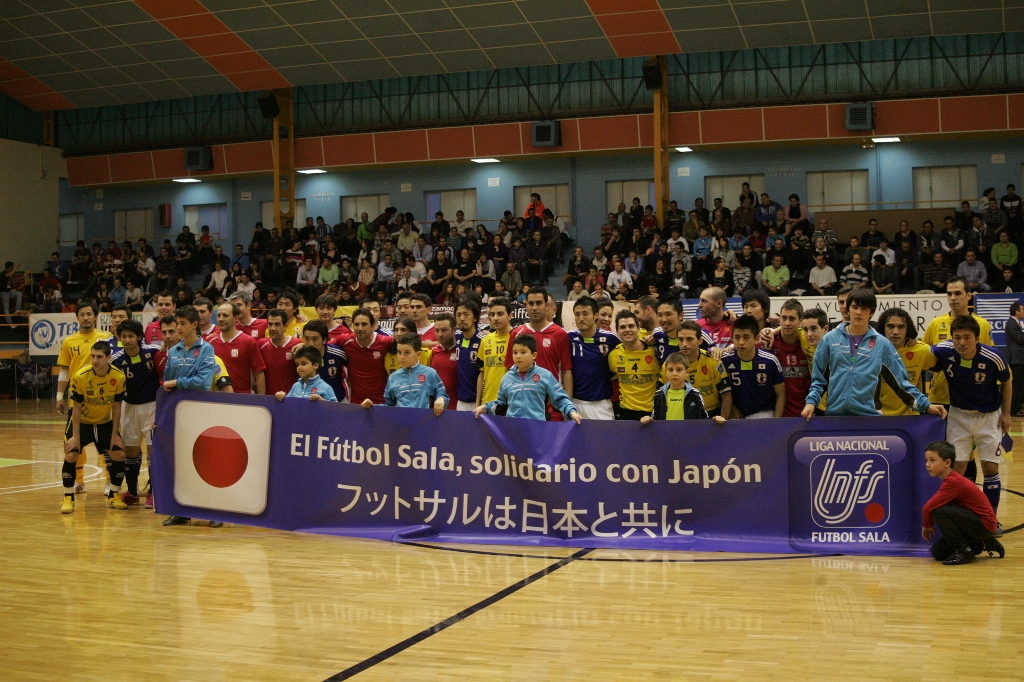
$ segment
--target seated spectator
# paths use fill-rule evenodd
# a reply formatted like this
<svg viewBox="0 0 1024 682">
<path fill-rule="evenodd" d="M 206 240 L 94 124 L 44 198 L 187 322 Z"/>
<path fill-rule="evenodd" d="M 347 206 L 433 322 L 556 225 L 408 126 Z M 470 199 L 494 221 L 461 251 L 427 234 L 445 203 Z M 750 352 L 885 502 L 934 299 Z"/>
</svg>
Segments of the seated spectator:
<svg viewBox="0 0 1024 682">
<path fill-rule="evenodd" d="M 911 245 L 915 242 L 903 238 L 900 248 L 896 250 L 896 265 L 899 293 L 915 293 L 919 288 L 919 252 Z"/>
<path fill-rule="evenodd" d="M 877 229 L 878 221 L 874 218 L 870 218 L 868 225 L 868 230 L 864 232 L 860 238 L 860 244 L 864 247 L 872 250 L 877 249 L 880 245 L 881 240 L 886 238 L 884 234 Z"/>
<path fill-rule="evenodd" d="M 785 219 L 787 223 L 794 230 L 799 227 L 805 230 L 810 226 L 808 210 L 806 205 L 800 202 L 800 197 L 796 194 L 791 194 L 789 198 L 789 205 L 786 209 Z"/>
<path fill-rule="evenodd" d="M 1016 245 L 1010 241 L 1010 236 L 1008 231 L 1005 230 L 999 233 L 999 241 L 992 246 L 991 253 L 991 261 L 998 270 L 1012 269 L 1016 266 L 1018 259 L 1018 249 Z"/>
<path fill-rule="evenodd" d="M 835 250 L 838 240 L 838 236 L 835 230 L 830 228 L 827 218 L 821 218 L 818 222 L 818 227 L 811 236 L 812 242 L 816 243 L 819 238 L 824 239 L 826 248 Z M 829 265 L 835 268 L 835 263 L 830 261 Z"/>
<path fill-rule="evenodd" d="M 1000 271 L 1000 279 L 995 289 L 1001 293 L 1016 293 L 1024 291 L 1024 285 L 1013 267 L 1008 267 Z"/>
<path fill-rule="evenodd" d="M 523 287 L 522 279 L 516 263 L 509 260 L 506 264 L 506 268 L 500 280 L 504 288 L 511 297 L 518 297 Z"/>
<path fill-rule="evenodd" d="M 954 275 L 952 270 L 945 262 L 945 258 L 942 251 L 935 251 L 932 262 L 921 266 L 921 274 L 922 286 L 927 289 L 931 289 L 937 293 L 944 293 L 948 282 Z"/>
<path fill-rule="evenodd" d="M 633 277 L 624 268 L 622 262 L 617 260 L 615 263 L 614 270 L 609 276 L 607 282 L 607 286 L 610 293 L 616 298 L 620 300 L 626 300 L 634 287 Z"/>
<path fill-rule="evenodd" d="M 987 282 L 987 271 L 983 263 L 979 261 L 977 252 L 972 248 L 968 248 L 965 254 L 965 260 L 958 265 L 956 276 L 965 279 L 969 285 L 970 292 L 986 292 L 991 290 L 991 286 Z"/>
<path fill-rule="evenodd" d="M 769 295 L 776 296 L 784 296 L 789 294 L 790 274 L 789 268 L 783 264 L 783 256 L 777 253 L 772 255 L 772 261 L 771 265 L 763 270 L 762 275 L 762 287 L 769 292 Z"/>
<path fill-rule="evenodd" d="M 894 293 L 896 282 L 896 276 L 894 266 L 888 263 L 885 255 L 880 253 L 875 253 L 871 276 L 871 281 L 873 289 L 876 295 L 881 294 L 890 294 Z"/>
<path fill-rule="evenodd" d="M 830 296 L 834 294 L 836 289 L 837 280 L 834 269 L 827 264 L 825 253 L 817 252 L 815 255 L 816 266 L 810 270 L 808 278 L 809 285 L 815 294 L 821 296 Z M 819 242 L 823 240 L 819 236 Z"/>
<path fill-rule="evenodd" d="M 842 269 L 841 284 L 844 286 L 858 287 L 867 286 L 870 282 L 869 274 L 866 268 L 862 267 L 861 254 L 858 250 L 852 253 L 852 262 Z"/>
</svg>

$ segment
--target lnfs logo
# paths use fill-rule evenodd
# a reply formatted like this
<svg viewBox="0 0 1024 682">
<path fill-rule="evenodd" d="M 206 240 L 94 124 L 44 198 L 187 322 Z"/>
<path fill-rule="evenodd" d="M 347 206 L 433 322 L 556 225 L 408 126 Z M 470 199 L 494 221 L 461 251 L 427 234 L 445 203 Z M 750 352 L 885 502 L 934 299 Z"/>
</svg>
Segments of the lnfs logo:
<svg viewBox="0 0 1024 682">
<path fill-rule="evenodd" d="M 888 463 L 882 456 L 870 454 L 830 455 L 817 456 L 812 461 L 810 475 L 812 507 L 812 517 L 816 525 L 825 528 L 871 528 L 883 525 L 888 519 L 890 503 Z"/>
</svg>

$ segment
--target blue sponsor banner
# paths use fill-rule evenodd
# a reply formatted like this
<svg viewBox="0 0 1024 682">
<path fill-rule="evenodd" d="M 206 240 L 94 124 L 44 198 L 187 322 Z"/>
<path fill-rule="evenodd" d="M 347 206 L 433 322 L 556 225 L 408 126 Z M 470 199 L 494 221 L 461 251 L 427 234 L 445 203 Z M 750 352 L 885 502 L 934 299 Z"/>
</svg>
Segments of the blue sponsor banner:
<svg viewBox="0 0 1024 682">
<path fill-rule="evenodd" d="M 159 394 L 152 466 L 157 510 L 161 513 L 274 528 L 394 540 L 417 537 L 450 542 L 642 549 L 785 553 L 806 552 L 920 556 L 928 547 L 921 539 L 921 505 L 939 486 L 923 469 L 923 446 L 944 436 L 944 422 L 932 416 L 788 419 L 651 423 L 584 421 L 581 426 L 448 412 L 437 418 L 431 411 L 341 404 L 210 392 L 177 391 Z"/>
<path fill-rule="evenodd" d="M 1013 293 L 1009 294 L 976 294 L 974 298 L 975 308 L 975 313 L 990 323 L 993 345 L 998 347 L 1005 348 L 1006 344 L 1004 326 L 1010 316 L 1009 309 L 1012 304 L 1019 301 L 1024 302 L 1024 294 Z"/>
</svg>

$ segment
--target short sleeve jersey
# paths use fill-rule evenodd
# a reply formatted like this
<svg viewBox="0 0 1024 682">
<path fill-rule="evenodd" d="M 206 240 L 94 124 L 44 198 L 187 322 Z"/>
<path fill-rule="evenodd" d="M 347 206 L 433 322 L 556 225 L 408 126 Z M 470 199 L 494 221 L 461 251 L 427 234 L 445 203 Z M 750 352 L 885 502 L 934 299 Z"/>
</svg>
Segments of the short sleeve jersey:
<svg viewBox="0 0 1024 682">
<path fill-rule="evenodd" d="M 342 347 L 348 359 L 350 391 L 350 399 L 352 403 L 357 404 L 368 398 L 375 404 L 383 404 L 387 378 L 385 367 L 385 356 L 393 339 L 374 333 L 371 342 L 365 347 L 361 345 L 356 337 L 346 340 Z"/>
<path fill-rule="evenodd" d="M 934 346 L 951 338 L 950 327 L 955 319 L 950 312 L 932 320 L 928 327 L 922 340 L 927 345 Z M 931 402 L 946 405 L 950 404 L 950 396 L 945 374 L 936 373 L 933 377 L 928 396 Z M 972 316 L 979 325 L 981 332 L 978 341 L 982 344 L 992 345 L 991 332 L 991 327 L 988 321 L 973 313 Z"/>
<path fill-rule="evenodd" d="M 480 373 L 476 363 L 483 334 L 479 329 L 471 336 L 466 338 L 460 329 L 456 334 L 456 348 L 458 353 L 457 360 L 458 368 L 457 372 L 458 378 L 457 395 L 449 396 L 450 400 L 457 400 L 463 402 L 475 403 L 476 399 L 477 378 Z"/>
<path fill-rule="evenodd" d="M 439 344 L 432 347 L 429 363 L 420 361 L 423 364 L 432 367 L 438 374 L 449 396 L 448 409 L 455 410 L 457 406 L 457 400 L 452 398 L 458 390 L 458 350 L 456 345 L 446 350 Z"/>
<path fill-rule="evenodd" d="M 799 339 L 794 343 L 788 343 L 784 341 L 781 333 L 776 334 L 769 349 L 778 359 L 782 368 L 783 377 L 786 384 L 786 402 L 783 417 L 795 417 L 800 415 L 810 388 L 811 381 L 809 360 L 804 352 Z"/>
<path fill-rule="evenodd" d="M 951 406 L 964 410 L 974 410 L 985 413 L 995 412 L 1001 408 L 1002 395 L 999 383 L 1010 380 L 1010 372 L 1003 354 L 992 346 L 978 343 L 976 355 L 970 360 L 963 359 L 954 349 L 952 341 L 944 341 L 931 349 L 937 360 L 936 369 L 945 375 L 948 384 Z"/>
<path fill-rule="evenodd" d="M 267 334 L 267 320 L 259 318 L 252 318 L 249 324 L 245 325 L 239 322 L 236 322 L 237 329 L 243 333 L 256 339 L 264 338 Z"/>
<path fill-rule="evenodd" d="M 114 403 L 123 401 L 125 397 L 125 376 L 118 368 L 110 367 L 104 376 L 98 376 L 91 365 L 81 368 L 73 377 L 70 386 L 70 394 L 71 400 L 81 405 L 81 423 L 90 425 L 103 424 L 112 421 L 112 408 Z"/>
<path fill-rule="evenodd" d="M 617 375 L 620 394 L 620 407 L 630 410 L 649 412 L 653 411 L 654 395 L 658 387 L 658 378 L 660 374 L 660 364 L 652 347 L 647 347 L 638 351 L 627 351 L 621 343 L 608 355 L 608 368 Z"/>
<path fill-rule="evenodd" d="M 906 345 L 898 351 L 906 370 L 910 383 L 923 392 L 924 379 L 923 375 L 924 371 L 933 369 L 937 360 L 928 345 L 916 340 L 909 345 Z M 917 415 L 918 413 L 902 402 L 888 385 L 883 382 L 880 395 L 883 416 Z"/>
<path fill-rule="evenodd" d="M 477 365 L 482 373 L 483 381 L 483 387 L 481 399 L 483 403 L 491 402 L 497 399 L 498 392 L 502 378 L 507 370 L 505 366 L 505 358 L 510 337 L 509 335 L 500 336 L 495 332 L 491 332 L 482 339 L 477 354 Z"/>
<path fill-rule="evenodd" d="M 388 376 L 399 370 L 400 366 L 397 357 L 397 353 L 393 352 L 386 353 L 385 364 L 385 370 Z M 425 366 L 431 366 L 432 354 L 431 348 L 422 348 L 419 357 L 419 362 Z"/>
<path fill-rule="evenodd" d="M 277 347 L 269 337 L 259 340 L 259 350 L 265 365 L 265 380 L 267 395 L 273 395 L 281 391 L 288 393 L 298 379 L 293 353 L 296 346 L 301 343 L 297 338 L 285 336 L 285 345 Z"/>
<path fill-rule="evenodd" d="M 536 364 L 552 373 L 557 381 L 561 384 L 561 371 L 572 370 L 572 361 L 567 332 L 561 327 L 552 322 L 539 331 L 535 331 L 527 324 L 522 325 L 513 330 L 510 335 L 510 340 L 506 353 L 505 365 L 507 369 L 513 365 L 512 358 L 512 350 L 516 336 L 522 333 L 528 333 L 533 335 L 537 342 L 537 353 Z"/>
<path fill-rule="evenodd" d="M 723 356 L 722 362 L 731 379 L 733 404 L 744 417 L 766 410 L 774 410 L 776 401 L 775 386 L 785 383 L 781 365 L 777 357 L 766 351 L 759 348 L 751 362 L 742 361 L 734 351 Z"/>
<path fill-rule="evenodd" d="M 253 377 L 254 373 L 265 371 L 266 365 L 260 352 L 258 342 L 252 337 L 240 332 L 230 341 L 225 341 L 222 333 L 218 332 L 210 341 L 217 357 L 221 359 L 227 368 L 232 381 L 234 391 L 238 393 L 251 393 L 253 388 Z"/>
<path fill-rule="evenodd" d="M 721 394 L 732 391 L 732 384 L 731 379 L 722 362 L 714 360 L 704 351 L 700 351 L 698 359 L 689 366 L 690 383 L 701 393 L 705 408 L 709 412 L 719 409 L 721 405 Z"/>
<path fill-rule="evenodd" d="M 612 385 L 608 357 L 612 350 L 622 343 L 614 333 L 597 329 L 592 338 L 586 338 L 578 329 L 568 333 L 573 366 L 573 397 L 580 400 L 597 401 L 610 400 L 612 396 Z"/>
<path fill-rule="evenodd" d="M 126 395 L 125 402 L 136 405 L 154 402 L 159 388 L 159 379 L 155 364 L 155 359 L 160 349 L 160 346 L 144 344 L 140 346 L 138 355 L 132 356 L 123 350 L 112 356 L 110 363 L 124 374 Z"/>
<path fill-rule="evenodd" d="M 732 343 L 732 324 L 724 318 L 716 324 L 711 324 L 706 319 L 702 318 L 697 321 L 701 328 L 708 333 L 713 344 L 724 349 Z"/>
<path fill-rule="evenodd" d="M 95 328 L 88 334 L 77 332 L 65 338 L 62 343 L 58 358 L 57 364 L 69 368 L 69 376 L 74 377 L 79 371 L 89 364 L 92 346 L 98 341 L 107 341 L 113 337 L 110 333 Z"/>
<path fill-rule="evenodd" d="M 347 389 L 345 384 L 347 357 L 343 350 L 333 344 L 326 344 L 318 374 L 321 379 L 332 389 L 337 401 L 343 402 L 347 394 Z"/>
</svg>

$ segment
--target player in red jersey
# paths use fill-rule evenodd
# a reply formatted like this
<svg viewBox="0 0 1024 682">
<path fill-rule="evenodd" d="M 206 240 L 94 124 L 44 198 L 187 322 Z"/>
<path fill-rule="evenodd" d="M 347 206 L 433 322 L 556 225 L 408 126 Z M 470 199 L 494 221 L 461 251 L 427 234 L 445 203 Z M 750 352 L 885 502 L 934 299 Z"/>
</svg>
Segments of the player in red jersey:
<svg viewBox="0 0 1024 682">
<path fill-rule="evenodd" d="M 412 296 L 410 300 L 409 313 L 412 318 L 416 323 L 417 327 L 417 332 L 420 336 L 422 341 L 437 341 L 434 323 L 430 321 L 429 316 L 431 308 L 431 300 L 429 296 L 425 294 L 419 293 Z"/>
<path fill-rule="evenodd" d="M 708 287 L 700 294 L 699 303 L 701 318 L 697 323 L 710 334 L 713 343 L 720 348 L 724 348 L 732 344 L 732 324 L 725 316 L 725 304 L 728 297 L 723 289 L 718 287 Z"/>
<path fill-rule="evenodd" d="M 437 344 L 432 347 L 431 367 L 437 372 L 441 379 L 449 396 L 456 395 L 458 383 L 458 350 L 456 346 L 455 333 L 456 322 L 454 316 L 449 313 L 442 313 L 434 319 L 434 329 L 436 333 Z M 452 410 L 456 409 L 457 400 L 450 400 L 447 409 Z"/>
<path fill-rule="evenodd" d="M 260 353 L 257 340 L 243 333 L 237 328 L 236 321 L 240 314 L 240 307 L 233 303 L 224 303 L 217 308 L 218 315 L 217 324 L 220 332 L 211 336 L 211 340 L 216 356 L 220 358 L 226 367 L 233 386 L 234 392 L 247 394 L 253 392 L 253 384 L 255 379 L 255 393 L 261 395 L 266 394 L 265 373 L 265 363 Z"/>
<path fill-rule="evenodd" d="M 161 320 L 165 317 L 173 315 L 175 307 L 173 293 L 167 290 L 158 293 L 156 299 L 156 318 L 146 327 L 144 337 L 147 344 L 158 345 L 162 343 L 161 324 Z"/>
<path fill-rule="evenodd" d="M 228 298 L 228 302 L 233 303 L 238 305 L 241 311 L 240 315 L 236 320 L 236 326 L 242 333 L 256 339 L 260 339 L 266 336 L 267 323 L 266 319 L 254 318 L 251 313 L 251 303 L 252 299 L 250 294 L 244 291 L 236 291 Z"/>
<path fill-rule="evenodd" d="M 781 325 L 767 349 L 779 359 L 786 388 L 786 400 L 783 417 L 795 417 L 800 415 L 811 384 L 810 366 L 800 340 L 800 326 L 803 313 L 803 306 L 798 300 L 791 298 L 783 303 L 780 313 Z"/>
<path fill-rule="evenodd" d="M 273 395 L 280 391 L 288 392 L 298 379 L 293 353 L 302 345 L 300 340 L 285 333 L 288 316 L 284 311 L 276 309 L 269 312 L 267 318 L 267 329 L 269 337 L 258 340 L 258 347 L 265 366 L 265 387 L 269 395 Z"/>
<path fill-rule="evenodd" d="M 354 337 L 345 341 L 342 347 L 347 356 L 349 369 L 350 401 L 354 404 L 358 404 L 369 398 L 374 404 L 384 404 L 384 393 L 387 382 L 387 374 L 385 366 L 385 355 L 392 342 L 392 338 L 376 333 L 373 329 L 375 325 L 372 314 L 361 307 L 352 314 L 352 322 Z"/>
<path fill-rule="evenodd" d="M 535 338 L 538 346 L 536 364 L 551 372 L 563 387 L 568 395 L 572 397 L 572 361 L 568 335 L 566 331 L 547 318 L 548 308 L 546 290 L 540 287 L 530 288 L 526 301 L 528 323 L 511 330 L 505 364 L 507 368 L 513 365 L 511 351 L 515 337 L 521 333 L 531 333 Z"/>
<path fill-rule="evenodd" d="M 340 322 L 335 319 L 337 308 L 337 299 L 331 294 L 322 294 L 317 299 L 315 303 L 315 307 L 319 320 L 324 323 L 328 330 L 328 334 L 327 343 L 341 347 L 343 342 L 354 336 L 350 329 Z"/>
<path fill-rule="evenodd" d="M 212 316 L 214 305 L 210 299 L 203 297 L 195 299 L 192 305 L 199 314 L 200 318 L 197 333 L 207 342 L 211 342 L 213 337 L 219 333 L 217 325 L 212 322 Z"/>
</svg>

